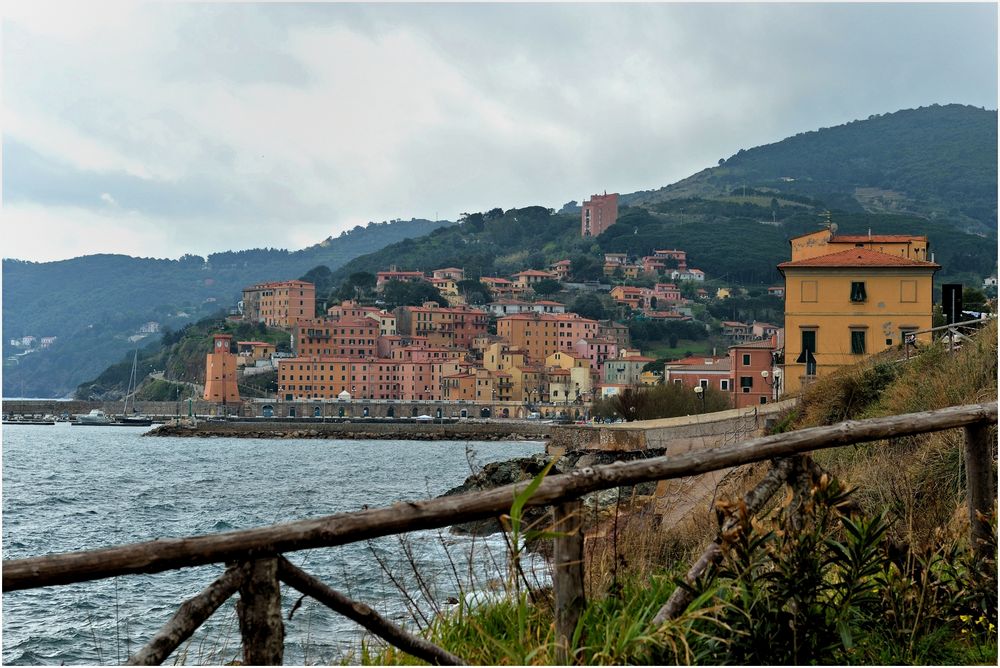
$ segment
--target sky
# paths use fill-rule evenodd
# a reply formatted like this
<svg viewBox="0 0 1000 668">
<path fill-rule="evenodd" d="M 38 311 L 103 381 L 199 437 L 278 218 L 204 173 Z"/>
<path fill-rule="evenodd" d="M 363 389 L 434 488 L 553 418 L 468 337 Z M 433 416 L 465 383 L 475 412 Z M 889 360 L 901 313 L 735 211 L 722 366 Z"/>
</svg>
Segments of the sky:
<svg viewBox="0 0 1000 668">
<path fill-rule="evenodd" d="M 102 252 L 164 258 L 258 247 L 300 249 L 368 221 L 419 218 L 456 220 L 462 212 L 540 205 L 556 208 L 599 192 L 632 192 L 666 186 L 747 148 L 876 114 L 939 103 L 997 108 L 997 4 L 356 4 L 68 3 L 10 0 L 2 6 L 2 256 L 43 262 Z"/>
</svg>

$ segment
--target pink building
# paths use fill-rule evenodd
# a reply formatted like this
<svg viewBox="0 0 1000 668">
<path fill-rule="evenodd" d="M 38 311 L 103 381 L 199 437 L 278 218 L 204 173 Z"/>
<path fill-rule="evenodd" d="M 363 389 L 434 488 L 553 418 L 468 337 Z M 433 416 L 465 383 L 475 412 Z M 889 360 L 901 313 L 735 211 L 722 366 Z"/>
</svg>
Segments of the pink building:
<svg viewBox="0 0 1000 668">
<path fill-rule="evenodd" d="M 591 369 L 598 372 L 602 372 L 602 367 L 608 359 L 614 359 L 618 357 L 618 347 L 614 340 L 599 338 L 580 338 L 575 342 L 573 351 L 579 356 L 588 360 Z"/>
<path fill-rule="evenodd" d="M 404 282 L 422 281 L 426 279 L 424 273 L 419 271 L 400 271 L 393 269 L 389 271 L 376 272 L 376 290 L 381 290 L 387 282 L 394 280 Z"/>
<path fill-rule="evenodd" d="M 618 213 L 618 193 L 609 194 L 605 193 L 604 195 L 594 195 L 588 200 L 583 203 L 581 215 L 581 236 L 585 238 L 598 236 L 616 222 Z"/>
<path fill-rule="evenodd" d="M 778 391 L 776 387 L 775 373 L 776 367 L 773 362 L 773 354 L 776 348 L 777 335 L 767 340 L 748 342 L 729 347 L 731 385 L 734 396 L 734 406 L 740 408 L 762 404 L 776 400 Z M 762 371 L 767 371 L 767 375 L 762 375 Z"/>
<path fill-rule="evenodd" d="M 689 389 L 699 386 L 727 393 L 731 392 L 732 380 L 730 370 L 730 359 L 726 357 L 693 357 L 669 362 L 664 365 L 664 383 L 672 383 L 679 384 Z"/>
</svg>

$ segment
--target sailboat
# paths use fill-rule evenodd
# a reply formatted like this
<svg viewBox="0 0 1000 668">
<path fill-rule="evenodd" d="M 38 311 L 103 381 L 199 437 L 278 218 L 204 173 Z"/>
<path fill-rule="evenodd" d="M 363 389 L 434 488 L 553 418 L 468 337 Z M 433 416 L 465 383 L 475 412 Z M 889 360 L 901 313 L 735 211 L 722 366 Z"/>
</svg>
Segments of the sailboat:
<svg viewBox="0 0 1000 668">
<path fill-rule="evenodd" d="M 128 387 L 124 398 L 123 413 L 116 421 L 117 424 L 131 426 L 151 426 L 152 420 L 146 416 L 129 414 L 129 399 L 133 398 L 133 412 L 135 411 L 134 404 L 134 396 L 137 391 L 137 359 L 138 351 L 136 348 L 135 352 Z"/>
</svg>

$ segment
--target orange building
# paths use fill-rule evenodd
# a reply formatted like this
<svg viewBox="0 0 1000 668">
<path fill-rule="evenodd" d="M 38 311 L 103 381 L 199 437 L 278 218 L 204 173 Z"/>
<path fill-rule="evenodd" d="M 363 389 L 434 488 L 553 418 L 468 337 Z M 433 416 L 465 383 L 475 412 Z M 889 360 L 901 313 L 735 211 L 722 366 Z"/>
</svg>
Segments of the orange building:
<svg viewBox="0 0 1000 668">
<path fill-rule="evenodd" d="M 833 229 L 822 229 L 793 238 L 790 242 L 791 248 L 791 262 L 796 262 L 855 248 L 860 248 L 917 261 L 930 261 L 929 244 L 926 235 L 874 235 L 870 232 L 866 235 L 837 235 L 835 226 Z"/>
<path fill-rule="evenodd" d="M 543 314 L 531 312 L 512 315 L 497 320 L 497 334 L 505 339 L 511 346 L 524 349 L 531 360 L 540 362 L 553 353 L 561 351 L 573 351 L 575 342 L 582 338 L 592 338 L 597 336 L 599 328 L 597 321 L 584 318 L 574 313 L 552 314 Z"/>
<path fill-rule="evenodd" d="M 427 302 L 422 306 L 403 306 L 395 309 L 397 335 L 405 336 L 416 336 L 425 337 L 431 346 L 438 346 L 469 349 L 476 337 L 487 332 L 488 314 L 484 311 L 465 306 L 443 307 L 434 302 Z"/>
<path fill-rule="evenodd" d="M 585 238 L 598 236 L 616 222 L 618 211 L 618 193 L 609 194 L 605 193 L 604 195 L 594 195 L 588 200 L 583 203 L 581 215 L 581 236 Z"/>
<path fill-rule="evenodd" d="M 353 318 L 348 317 L 337 320 L 325 319 L 313 319 L 297 323 L 293 328 L 292 334 L 295 354 L 300 357 L 317 356 L 334 356 L 358 359 L 376 356 L 378 339 L 380 335 L 380 325 L 376 320 L 367 317 Z"/>
<path fill-rule="evenodd" d="M 215 334 L 212 351 L 206 357 L 206 379 L 203 400 L 217 403 L 238 405 L 241 401 L 237 384 L 237 358 L 231 351 L 232 336 L 227 334 Z"/>
<path fill-rule="evenodd" d="M 315 318 L 315 284 L 295 280 L 290 281 L 257 284 L 243 290 L 243 319 L 253 322 L 263 322 L 269 326 L 290 329 L 297 321 Z"/>
<path fill-rule="evenodd" d="M 347 393 L 351 399 L 400 399 L 398 364 L 393 360 L 310 356 L 280 359 L 278 363 L 278 396 L 286 401 L 295 401 L 315 399 L 335 400 L 341 398 L 342 393 Z"/>
</svg>

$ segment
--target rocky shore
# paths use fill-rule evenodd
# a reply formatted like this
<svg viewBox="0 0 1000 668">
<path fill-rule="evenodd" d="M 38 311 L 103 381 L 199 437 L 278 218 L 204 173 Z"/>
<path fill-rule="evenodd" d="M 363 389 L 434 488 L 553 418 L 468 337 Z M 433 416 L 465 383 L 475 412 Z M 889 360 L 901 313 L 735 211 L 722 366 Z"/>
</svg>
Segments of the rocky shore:
<svg viewBox="0 0 1000 668">
<path fill-rule="evenodd" d="M 533 456 L 486 464 L 481 470 L 468 477 L 464 483 L 446 492 L 441 496 L 447 496 L 486 490 L 532 479 L 542 471 L 552 458 L 548 455 L 538 454 Z M 567 452 L 558 459 L 550 474 L 567 473 L 576 469 L 644 458 L 656 457 L 664 454 L 664 449 L 652 449 L 639 452 L 593 452 L 575 451 Z M 651 495 L 656 487 L 655 481 L 638 485 L 600 491 L 583 496 L 584 507 L 592 512 L 589 516 L 600 515 L 623 498 L 629 498 L 633 495 Z M 501 526 L 497 517 L 452 526 L 453 532 L 480 535 L 487 535 L 501 531 Z M 525 520 L 529 525 L 544 518 L 549 511 L 549 507 L 528 507 L 524 514 Z"/>
</svg>

